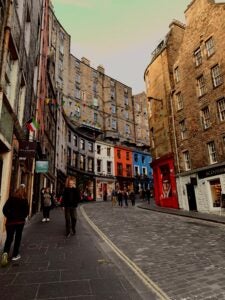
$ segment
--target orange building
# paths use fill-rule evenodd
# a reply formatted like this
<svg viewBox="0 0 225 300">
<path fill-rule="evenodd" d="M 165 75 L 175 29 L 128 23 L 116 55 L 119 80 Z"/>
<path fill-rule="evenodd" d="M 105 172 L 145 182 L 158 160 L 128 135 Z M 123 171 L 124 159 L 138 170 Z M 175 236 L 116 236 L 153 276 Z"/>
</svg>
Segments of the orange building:
<svg viewBox="0 0 225 300">
<path fill-rule="evenodd" d="M 133 189 L 133 175 L 132 164 L 133 166 L 132 157 L 132 153 L 131 149 L 123 147 L 124 146 L 115 146 L 114 151 L 114 158 L 115 174 L 117 182 L 116 183 L 116 187 L 120 187 L 122 189 L 126 188 L 130 190 Z"/>
</svg>

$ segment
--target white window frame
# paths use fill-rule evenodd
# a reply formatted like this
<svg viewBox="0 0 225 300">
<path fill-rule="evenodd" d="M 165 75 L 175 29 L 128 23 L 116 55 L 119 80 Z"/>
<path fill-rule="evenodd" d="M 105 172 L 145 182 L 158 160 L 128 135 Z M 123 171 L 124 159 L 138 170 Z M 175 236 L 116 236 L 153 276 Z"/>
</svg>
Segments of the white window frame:
<svg viewBox="0 0 225 300">
<path fill-rule="evenodd" d="M 178 92 L 176 95 L 176 99 L 177 111 L 183 109 L 183 97 L 181 93 L 182 92 Z"/>
<path fill-rule="evenodd" d="M 203 74 L 201 76 L 197 78 L 197 82 L 198 88 L 199 97 L 200 97 L 206 93 L 206 82 L 204 77 Z"/>
<path fill-rule="evenodd" d="M 214 41 L 212 37 L 211 37 L 205 42 L 206 52 L 207 50 L 207 54 L 208 58 L 210 56 L 215 52 Z"/>
<path fill-rule="evenodd" d="M 212 68 L 211 67 L 211 72 L 213 84 L 213 87 L 216 87 L 223 83 L 221 72 L 220 66 L 218 64 L 216 65 Z"/>
<path fill-rule="evenodd" d="M 202 64 L 202 55 L 200 47 L 194 51 L 195 66 L 197 67 L 198 66 Z"/>
<path fill-rule="evenodd" d="M 220 119 L 220 121 L 225 121 L 225 98 L 221 98 L 223 99 L 218 100 L 217 104 L 218 108 L 219 115 Z"/>
<path fill-rule="evenodd" d="M 178 65 L 174 70 L 174 78 L 176 83 L 178 83 L 180 80 L 179 69 Z"/>
<path fill-rule="evenodd" d="M 208 106 L 204 107 L 201 111 L 201 119 L 203 128 L 206 129 L 210 127 L 211 125 L 210 118 L 210 114 L 209 107 Z"/>
<path fill-rule="evenodd" d="M 185 119 L 180 122 L 179 123 L 180 128 L 181 138 L 183 140 L 187 137 L 187 133 L 186 135 L 187 131 L 185 121 Z"/>
<path fill-rule="evenodd" d="M 186 171 L 190 170 L 191 169 L 190 156 L 189 151 L 184 151 L 183 154 L 184 166 Z"/>
<path fill-rule="evenodd" d="M 215 143 L 216 142 L 212 141 L 208 143 L 207 143 L 209 158 L 210 165 L 211 164 L 217 163 L 217 157 Z"/>
</svg>

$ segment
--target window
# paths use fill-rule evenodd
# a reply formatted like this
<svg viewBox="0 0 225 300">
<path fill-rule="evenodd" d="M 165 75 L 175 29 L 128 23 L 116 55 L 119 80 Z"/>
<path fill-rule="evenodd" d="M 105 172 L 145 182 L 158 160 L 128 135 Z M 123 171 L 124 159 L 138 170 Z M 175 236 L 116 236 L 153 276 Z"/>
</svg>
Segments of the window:
<svg viewBox="0 0 225 300">
<path fill-rule="evenodd" d="M 125 124 L 125 132 L 126 134 L 130 134 L 130 126 L 127 124 Z"/>
<path fill-rule="evenodd" d="M 117 163 L 117 172 L 119 176 L 123 176 L 123 170 L 122 163 Z"/>
<path fill-rule="evenodd" d="M 215 145 L 214 141 L 210 141 L 212 142 L 207 143 L 208 149 L 209 158 L 210 164 L 212 164 L 217 162 L 216 152 Z"/>
<path fill-rule="evenodd" d="M 206 92 L 206 84 L 205 79 L 203 75 L 202 75 L 198 78 L 197 79 L 198 91 L 199 97 L 205 94 Z"/>
<path fill-rule="evenodd" d="M 134 154 L 134 159 L 136 163 L 138 160 L 138 154 Z"/>
<path fill-rule="evenodd" d="M 94 112 L 94 123 L 97 123 L 98 121 L 98 114 Z"/>
<path fill-rule="evenodd" d="M 111 148 L 109 147 L 107 147 L 107 156 L 110 157 L 111 155 Z"/>
<path fill-rule="evenodd" d="M 117 127 L 117 123 L 115 119 L 112 119 L 112 129 L 115 129 L 115 131 Z"/>
<path fill-rule="evenodd" d="M 80 73 L 77 73 L 75 79 L 76 83 L 80 83 L 81 79 L 81 77 Z"/>
<path fill-rule="evenodd" d="M 101 154 L 101 146 L 99 145 L 97 145 L 97 154 Z"/>
<path fill-rule="evenodd" d="M 177 66 L 174 71 L 174 78 L 176 83 L 178 83 L 180 80 L 179 72 L 179 68 Z"/>
<path fill-rule="evenodd" d="M 116 112 L 116 107 L 113 103 L 111 106 L 111 111 L 114 115 Z"/>
<path fill-rule="evenodd" d="M 125 118 L 128 119 L 129 119 L 129 111 L 125 111 L 124 114 Z"/>
<path fill-rule="evenodd" d="M 126 172 L 128 177 L 131 177 L 132 175 L 131 169 L 131 165 L 129 164 L 127 164 L 126 167 Z"/>
<path fill-rule="evenodd" d="M 77 147 L 77 137 L 78 136 L 74 135 L 73 134 L 74 146 Z"/>
<path fill-rule="evenodd" d="M 80 168 L 81 170 L 85 170 L 85 156 L 84 155 L 80 155 Z"/>
<path fill-rule="evenodd" d="M 72 161 L 72 167 L 73 165 L 76 169 L 77 167 L 77 157 L 78 159 L 77 154 L 74 150 L 73 152 Z"/>
<path fill-rule="evenodd" d="M 97 159 L 97 172 L 100 173 L 101 173 L 102 167 L 102 161 L 103 160 Z"/>
<path fill-rule="evenodd" d="M 71 148 L 68 147 L 67 150 L 67 164 L 70 165 L 71 165 Z"/>
<path fill-rule="evenodd" d="M 198 49 L 194 51 L 195 66 L 198 66 L 202 64 L 202 57 L 201 50 L 199 47 Z"/>
<path fill-rule="evenodd" d="M 81 150 L 85 150 L 85 141 L 82 139 L 80 139 L 80 148 Z"/>
<path fill-rule="evenodd" d="M 208 57 L 212 55 L 215 51 L 213 38 L 212 37 L 208 39 L 205 44 L 207 52 L 207 55 Z"/>
<path fill-rule="evenodd" d="M 183 109 L 183 98 L 181 92 L 177 93 L 175 97 L 176 97 L 176 102 L 177 110 L 179 110 Z"/>
<path fill-rule="evenodd" d="M 117 158 L 119 158 L 120 160 L 121 156 L 121 151 L 119 150 L 117 150 Z"/>
<path fill-rule="evenodd" d="M 92 157 L 88 157 L 88 172 L 93 172 L 94 170 L 94 161 Z"/>
<path fill-rule="evenodd" d="M 187 133 L 185 122 L 185 120 L 181 120 L 183 121 L 179 122 L 180 127 L 181 137 L 182 140 L 186 138 L 187 136 L 186 131 Z"/>
<path fill-rule="evenodd" d="M 115 91 L 114 87 L 111 87 L 110 93 L 111 95 L 111 99 L 114 99 L 115 97 Z"/>
<path fill-rule="evenodd" d="M 137 166 L 134 167 L 135 176 L 139 175 L 139 167 Z"/>
<path fill-rule="evenodd" d="M 189 151 L 185 151 L 184 153 L 183 151 L 184 166 L 186 171 L 191 169 L 190 162 L 190 160 Z"/>
<path fill-rule="evenodd" d="M 91 152 L 93 152 L 93 143 L 89 142 L 88 143 L 88 150 Z"/>
<path fill-rule="evenodd" d="M 111 174 L 112 172 L 112 162 L 111 161 L 107 161 L 107 174 Z"/>
<path fill-rule="evenodd" d="M 145 156 L 142 156 L 142 163 L 145 163 Z"/>
<path fill-rule="evenodd" d="M 147 176 L 147 168 L 146 167 L 142 167 L 142 174 Z"/>
<path fill-rule="evenodd" d="M 75 62 L 75 67 L 79 69 L 80 67 L 80 61 L 76 59 Z"/>
<path fill-rule="evenodd" d="M 79 87 L 75 87 L 75 98 L 80 99 L 81 95 L 80 88 Z"/>
<path fill-rule="evenodd" d="M 210 115 L 209 108 L 208 106 L 204 108 L 201 111 L 201 117 L 203 128 L 205 129 L 209 128 L 211 124 L 210 123 Z"/>
<path fill-rule="evenodd" d="M 72 131 L 68 130 L 68 142 L 71 142 L 71 132 Z"/>
<path fill-rule="evenodd" d="M 222 99 L 217 102 L 219 115 L 221 121 L 224 121 L 225 119 L 225 98 Z"/>
<path fill-rule="evenodd" d="M 128 106 L 129 102 L 128 95 L 126 93 L 124 96 L 124 105 L 127 106 Z"/>
<path fill-rule="evenodd" d="M 129 159 L 130 155 L 129 157 L 129 152 L 126 152 L 126 160 L 130 160 Z"/>
<path fill-rule="evenodd" d="M 75 106 L 75 110 L 74 117 L 75 115 L 78 119 L 80 116 L 80 107 L 79 106 Z"/>
<path fill-rule="evenodd" d="M 222 77 L 220 68 L 218 64 L 212 68 L 211 71 L 212 79 L 213 83 L 213 87 L 216 87 L 220 85 L 221 83 L 222 85 Z"/>
</svg>

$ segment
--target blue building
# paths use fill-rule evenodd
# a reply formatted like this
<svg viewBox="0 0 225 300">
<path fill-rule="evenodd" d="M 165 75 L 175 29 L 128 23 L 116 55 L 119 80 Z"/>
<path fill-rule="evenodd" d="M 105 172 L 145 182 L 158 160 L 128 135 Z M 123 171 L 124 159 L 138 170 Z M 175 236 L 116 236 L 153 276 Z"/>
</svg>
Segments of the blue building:
<svg viewBox="0 0 225 300">
<path fill-rule="evenodd" d="M 152 161 L 152 159 L 151 155 L 147 152 L 138 151 L 134 151 L 133 154 L 133 164 L 134 184 L 134 190 L 137 194 L 140 190 L 145 190 L 148 188 L 152 189 L 153 185 L 153 178 L 152 169 L 150 165 Z"/>
</svg>

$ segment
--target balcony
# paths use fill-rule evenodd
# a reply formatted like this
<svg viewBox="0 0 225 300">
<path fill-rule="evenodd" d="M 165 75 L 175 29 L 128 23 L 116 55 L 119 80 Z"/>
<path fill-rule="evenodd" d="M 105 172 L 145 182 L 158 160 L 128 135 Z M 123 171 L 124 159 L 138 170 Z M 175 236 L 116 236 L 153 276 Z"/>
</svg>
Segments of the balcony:
<svg viewBox="0 0 225 300">
<path fill-rule="evenodd" d="M 119 133 L 111 130 L 106 130 L 104 136 L 105 139 L 115 140 L 119 140 Z"/>
</svg>

